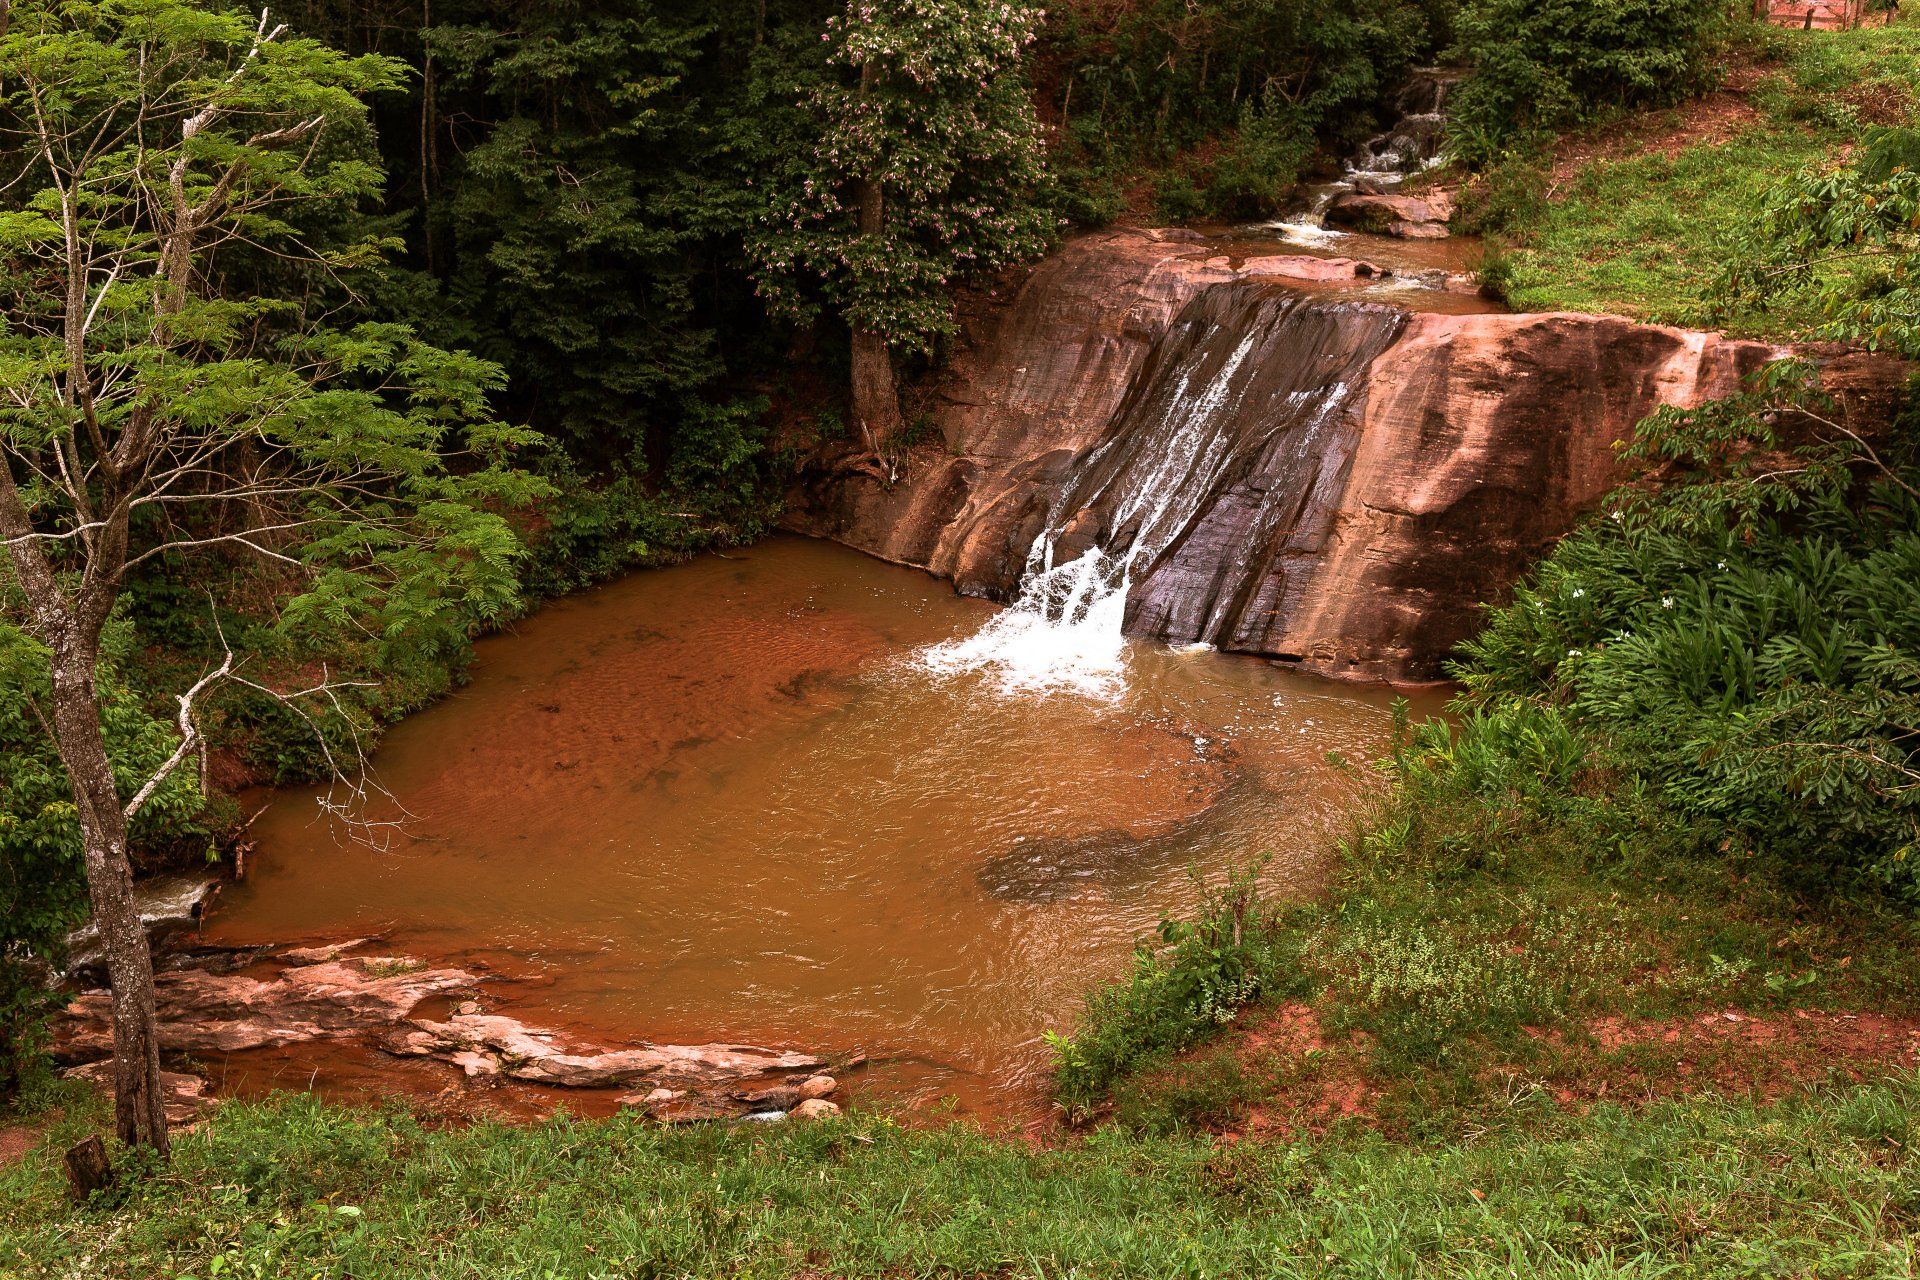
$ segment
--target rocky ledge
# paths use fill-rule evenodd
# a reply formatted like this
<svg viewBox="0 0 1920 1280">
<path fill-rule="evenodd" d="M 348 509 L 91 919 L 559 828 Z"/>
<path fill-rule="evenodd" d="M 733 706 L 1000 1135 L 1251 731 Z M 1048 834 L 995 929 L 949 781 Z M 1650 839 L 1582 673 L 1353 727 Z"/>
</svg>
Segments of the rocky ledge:
<svg viewBox="0 0 1920 1280">
<path fill-rule="evenodd" d="M 961 593 L 1007 599 L 1017 588 L 1031 546 L 1050 527 L 1113 550 L 1130 535 L 1113 487 L 1077 483 L 1091 472 L 1146 476 L 1162 470 L 1143 454 L 1183 431 L 1177 401 L 1190 395 L 1209 435 L 1207 493 L 1188 493 L 1193 522 L 1133 584 L 1126 628 L 1133 635 L 1274 656 L 1323 674 L 1361 679 L 1428 680 L 1517 578 L 1624 478 L 1613 447 L 1659 406 L 1691 406 L 1738 389 L 1744 376 L 1783 351 L 1716 335 L 1583 314 L 1419 314 L 1324 288 L 1330 278 L 1363 276 L 1365 264 L 1279 256 L 1233 260 L 1180 233 L 1121 230 L 1080 237 L 1035 268 L 1010 297 L 983 299 L 966 314 L 962 340 L 929 405 L 937 431 L 894 479 L 876 475 L 847 444 L 823 447 L 806 464 L 789 502 L 787 526 L 951 578 Z M 1825 383 L 1862 430 L 1896 396 L 1905 368 L 1878 357 L 1820 351 Z M 1284 306 L 1263 295 L 1298 286 L 1311 303 Z"/>
<path fill-rule="evenodd" d="M 838 1088 L 827 1057 L 737 1044 L 602 1046 L 483 1010 L 475 996 L 483 978 L 462 968 L 432 967 L 408 955 L 348 954 L 371 944 L 364 939 L 327 946 L 241 953 L 241 970 L 191 969 L 158 973 L 155 991 L 162 1049 L 170 1060 L 323 1041 L 365 1044 L 399 1057 L 435 1059 L 453 1065 L 473 1084 L 519 1082 L 566 1088 L 629 1089 L 621 1102 L 666 1120 L 830 1114 L 834 1106 L 824 1100 Z M 56 1026 L 56 1055 L 71 1076 L 110 1086 L 111 996 L 102 989 L 76 995 Z M 170 1121 L 187 1123 L 207 1104 L 205 1080 L 170 1070 L 165 1077 Z M 444 1020 L 414 1017 L 424 1003 L 436 998 L 458 1001 Z M 858 1057 L 837 1065 L 858 1066 Z"/>
</svg>

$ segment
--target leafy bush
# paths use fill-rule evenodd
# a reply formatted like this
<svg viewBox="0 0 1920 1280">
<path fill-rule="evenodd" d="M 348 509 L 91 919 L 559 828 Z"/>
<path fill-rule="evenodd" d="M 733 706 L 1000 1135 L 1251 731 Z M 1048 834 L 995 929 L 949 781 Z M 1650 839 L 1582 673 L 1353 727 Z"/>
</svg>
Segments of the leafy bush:
<svg viewBox="0 0 1920 1280">
<path fill-rule="evenodd" d="M 1449 5 L 1442 0 L 1368 0 L 1339 7 L 1296 0 L 1150 0 L 1136 4 L 1108 6 L 1052 5 L 1042 47 L 1042 65 L 1058 68 L 1053 106 L 1061 122 L 1055 166 L 1063 176 L 1100 175 L 1103 190 L 1114 173 L 1143 164 L 1159 167 L 1215 138 L 1229 139 L 1209 165 L 1162 179 L 1157 204 L 1161 216 L 1251 217 L 1271 213 L 1283 202 L 1318 135 L 1340 148 L 1357 143 L 1379 123 L 1377 108 L 1412 65 L 1445 42 Z M 1081 223 L 1105 220 L 1117 209 L 1110 192 L 1084 203 L 1057 197 L 1061 211 Z"/>
<path fill-rule="evenodd" d="M 601 479 L 588 476 L 563 454 L 550 455 L 545 470 L 558 495 L 541 510 L 543 525 L 528 538 L 533 548 L 524 581 L 533 599 L 561 594 L 631 569 L 669 562 L 707 548 L 739 544 L 764 535 L 774 526 L 792 459 L 769 449 L 763 424 L 767 403 L 762 398 L 717 405 L 694 401 L 685 408 L 659 481 L 653 483 L 639 459 Z"/>
<path fill-rule="evenodd" d="M 14 1092 L 42 1045 L 43 1019 L 59 1001 L 48 985 L 48 966 L 63 960 L 66 936 L 87 919 L 87 900 L 78 821 L 68 781 L 42 723 L 50 690 L 45 650 L 8 623 L 0 622 L 0 811 L 0 1099 Z M 119 674 L 133 640 L 129 628 L 114 623 L 103 638 L 103 665 L 99 676 L 108 749 L 123 793 L 130 793 L 170 755 L 178 739 L 170 726 L 150 715 Z M 130 837 L 148 847 L 182 843 L 210 849 L 210 839 L 200 821 L 204 807 L 192 769 L 180 769 L 170 776 L 136 818 Z"/>
<path fill-rule="evenodd" d="M 1863 455 L 1853 441 L 1823 434 L 1830 419 L 1817 401 L 1789 387 L 1790 368 L 1776 365 L 1768 384 L 1730 401 L 1690 411 L 1664 411 L 1642 426 L 1634 456 L 1684 470 L 1658 493 L 1623 492 L 1604 517 L 1565 541 L 1466 649 L 1460 675 L 1485 706 L 1545 690 L 1569 719 L 1611 742 L 1613 754 L 1688 820 L 1824 877 L 1839 871 L 1863 874 L 1920 904 L 1920 777 L 1913 766 L 1920 729 L 1920 475 L 1911 456 Z M 1820 442 L 1787 450 L 1779 431 L 1797 412 L 1811 415 Z"/>
<path fill-rule="evenodd" d="M 1156 939 L 1140 943 L 1126 979 L 1090 992 L 1080 1026 L 1070 1037 L 1048 1033 L 1056 1055 L 1055 1096 L 1074 1115 L 1084 1117 L 1118 1079 L 1183 1049 L 1235 1019 L 1241 1007 L 1283 985 L 1297 955 L 1256 886 L 1257 867 L 1235 873 L 1224 887 L 1208 890 L 1197 914 L 1190 920 L 1163 919 Z"/>
<path fill-rule="evenodd" d="M 1247 219 L 1269 215 L 1280 209 L 1296 184 L 1301 171 L 1315 149 L 1314 130 L 1301 112 L 1278 100 L 1266 100 L 1243 111 L 1238 128 L 1226 150 L 1213 162 L 1205 195 L 1207 213 L 1225 219 Z"/>
<path fill-rule="evenodd" d="M 1664 104 L 1705 87 L 1714 77 L 1714 54 L 1727 32 L 1726 8 L 1717 0 L 1468 0 L 1456 19 L 1456 54 L 1474 67 L 1449 103 L 1450 144 L 1455 155 L 1476 166 L 1488 163 L 1531 132 L 1562 128 L 1586 120 L 1602 110 Z"/>
</svg>

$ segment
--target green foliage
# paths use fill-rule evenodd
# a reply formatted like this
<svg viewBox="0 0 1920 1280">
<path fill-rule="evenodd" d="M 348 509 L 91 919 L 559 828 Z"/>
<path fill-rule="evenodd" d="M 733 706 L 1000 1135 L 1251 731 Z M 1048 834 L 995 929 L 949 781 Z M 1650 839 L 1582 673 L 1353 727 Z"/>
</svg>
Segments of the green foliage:
<svg viewBox="0 0 1920 1280">
<path fill-rule="evenodd" d="M 1488 167 L 1465 192 L 1462 227 L 1498 236 L 1500 245 L 1489 280 L 1516 309 L 1590 311 L 1767 336 L 1806 335 L 1842 312 L 1827 310 L 1823 281 L 1858 281 L 1870 291 L 1853 302 L 1871 300 L 1872 263 L 1892 258 L 1859 257 L 1839 246 L 1815 256 L 1848 255 L 1789 271 L 1783 245 L 1768 244 L 1767 229 L 1799 207 L 1785 192 L 1809 191 L 1804 174 L 1833 176 L 1874 125 L 1911 113 L 1914 69 L 1920 57 L 1920 24 L 1910 20 L 1843 33 L 1776 33 L 1776 66 L 1746 94 L 1753 116 L 1728 119 L 1729 133 L 1678 147 L 1644 148 L 1551 174 L 1543 158 L 1524 147 Z M 1634 127 L 1657 132 L 1667 118 L 1655 113 L 1636 120 Z M 1728 273 L 1743 277 L 1734 295 L 1725 288 Z"/>
<path fill-rule="evenodd" d="M 564 454 L 549 454 L 544 465 L 555 496 L 540 506 L 538 527 L 529 535 L 532 552 L 524 575 L 528 594 L 539 599 L 589 585 L 627 570 L 669 563 L 708 548 L 745 544 L 773 529 L 791 461 L 769 451 L 763 432 L 767 402 L 757 399 L 723 405 L 693 404 L 677 431 L 658 486 L 626 468 L 598 480 L 581 473 Z"/>
<path fill-rule="evenodd" d="M 1914 856 L 1920 821 L 1911 743 L 1920 731 L 1920 669 L 1911 657 L 1920 642 L 1920 507 L 1910 443 L 1884 459 L 1850 436 L 1819 399 L 1794 386 L 1792 365 L 1778 365 L 1756 391 L 1693 411 L 1662 411 L 1641 428 L 1635 458 L 1688 469 L 1657 494 L 1620 494 L 1605 517 L 1566 541 L 1465 651 L 1464 681 L 1483 700 L 1548 695 L 1584 730 L 1604 736 L 1667 803 L 1702 827 L 1760 847 L 1814 877 L 1861 873 L 1920 903 Z M 1813 440 L 1789 449 L 1779 435 L 1792 427 Z"/>
<path fill-rule="evenodd" d="M 1063 178 L 1062 211 L 1075 221 L 1090 224 L 1112 217 L 1117 179 L 1142 165 L 1159 166 L 1216 138 L 1225 143 L 1204 162 L 1179 167 L 1160 179 L 1156 205 L 1163 217 L 1256 217 L 1281 209 L 1319 140 L 1341 148 L 1359 143 L 1382 117 L 1376 111 L 1411 66 L 1445 42 L 1450 4 L 1383 0 L 1336 6 L 1285 0 L 1148 0 L 1116 6 L 1053 5 L 1043 39 L 1042 64 L 1059 69 L 1055 103 L 1061 122 L 1055 165 Z M 1101 194 L 1091 198 L 1077 194 L 1090 186 Z"/>
<path fill-rule="evenodd" d="M 1116 1081 L 1183 1049 L 1234 1020 L 1244 1005 L 1277 989 L 1288 973 L 1290 957 L 1272 908 L 1261 900 L 1255 867 L 1234 874 L 1224 887 L 1209 889 L 1192 920 L 1163 919 L 1156 941 L 1140 943 L 1126 978 L 1090 992 L 1079 1026 L 1070 1036 L 1048 1034 L 1056 1055 L 1055 1096 L 1073 1116 L 1086 1117 Z"/>
<path fill-rule="evenodd" d="M 1824 170 L 1810 170 L 1773 188 L 1748 241 L 1747 251 L 1732 257 L 1720 283 L 1730 311 L 1749 305 L 1763 309 L 1793 295 L 1813 295 L 1822 318 L 1821 335 L 1876 350 L 1883 349 L 1912 358 L 1920 357 L 1920 127 L 1873 129 L 1851 163 Z"/>
<path fill-rule="evenodd" d="M 1449 146 L 1456 157 L 1475 166 L 1490 162 L 1532 133 L 1564 129 L 1606 111 L 1671 103 L 1710 84 L 1715 76 L 1714 55 L 1728 31 L 1724 5 L 1710 0 L 1466 0 L 1456 19 L 1455 55 L 1471 63 L 1472 72 L 1449 101 Z"/>
<path fill-rule="evenodd" d="M 715 231 L 743 225 L 749 190 L 712 181 L 716 147 L 710 126 L 724 88 L 706 65 L 714 21 L 668 16 L 647 2 L 589 6 L 537 3 L 459 6 L 424 34 L 425 50 L 440 70 L 438 109 L 486 122 L 461 148 L 435 220 L 447 229 L 448 297 L 484 352 L 512 370 L 516 392 L 557 430 L 571 433 L 586 458 L 619 457 L 650 437 L 668 436 L 682 404 L 703 394 L 725 373 L 711 314 L 703 311 L 698 281 Z"/>
<path fill-rule="evenodd" d="M 131 581 L 149 574 L 204 575 L 199 654 L 245 639 L 223 679 L 240 702 L 196 704 L 195 725 L 246 730 L 250 698 L 310 699 L 338 724 L 443 691 L 475 628 L 515 607 L 520 543 L 502 514 L 546 492 L 514 459 L 540 437 L 499 420 L 488 400 L 502 385 L 498 366 L 429 344 L 402 323 L 335 322 L 342 275 L 376 276 L 392 241 L 344 213 L 379 197 L 383 174 L 366 156 L 367 97 L 398 84 L 401 68 L 385 57 L 349 57 L 257 16 L 178 0 L 97 4 L 50 0 L 13 4 L 0 50 L 0 120 L 8 201 L 0 213 L 0 372 L 10 392 L 0 413 L 0 487 L 8 523 L 31 532 L 12 541 L 13 587 L 0 601 L 0 628 L 21 693 L 5 731 L 35 744 L 10 755 L 0 819 L 15 836 L 5 856 L 39 864 L 25 882 L 51 896 L 21 908 L 27 936 L 6 940 L 9 976 L 71 911 L 58 861 L 79 837 L 74 805 L 54 799 L 45 672 L 51 650 L 100 669 L 99 685 L 63 707 L 101 714 L 117 802 L 136 795 L 173 752 L 177 730 L 146 715 L 215 664 L 174 663 L 185 679 L 138 696 L 128 688 L 127 636 L 114 654 L 94 647 Z M 144 849 L 194 832 L 203 804 L 185 768 L 136 805 L 131 838 Z M 382 695 L 334 702 L 310 675 L 346 668 L 384 675 Z M 251 596 L 244 637 L 210 626 L 237 611 L 212 600 L 216 586 Z M 22 1020 L 11 1003 L 7 1039 L 19 1044 Z M 158 675 L 167 663 L 143 661 L 139 675 Z"/>
<path fill-rule="evenodd" d="M 1315 150 L 1315 136 L 1307 110 L 1269 96 L 1244 110 L 1231 142 L 1212 163 L 1205 198 L 1205 211 L 1213 216 L 1234 219 L 1251 219 L 1269 215 L 1283 208 Z"/>
<path fill-rule="evenodd" d="M 1025 4 L 996 0 L 908 0 L 884 6 L 857 0 L 826 26 L 827 67 L 798 84 L 815 131 L 810 144 L 780 157 L 765 186 L 766 212 L 748 241 L 761 293 L 778 312 L 811 317 L 823 303 L 852 326 L 878 333 L 897 351 L 926 353 L 954 331 L 951 284 L 1024 260 L 1044 249 L 1052 230 L 1050 217 L 1036 201 L 1045 168 L 1022 61 L 1039 16 Z M 863 223 L 860 205 L 863 191 L 875 202 Z"/>
<path fill-rule="evenodd" d="M 66 935 L 86 921 L 87 901 L 78 819 L 65 772 L 49 740 L 42 718 L 48 713 L 49 679 L 46 650 L 12 626 L 0 621 L 0 807 L 0 1099 L 13 1095 L 41 1047 L 42 1019 L 61 998 L 48 984 L 48 967 L 63 961 Z M 120 675 L 133 639 L 129 628 L 115 624 L 107 634 L 99 680 L 103 721 L 116 778 L 129 794 L 171 754 L 178 738 L 171 726 L 151 716 Z M 211 844 L 201 821 L 204 805 L 191 769 L 173 774 L 138 815 L 132 835 L 145 846 L 196 846 L 204 854 Z"/>
</svg>

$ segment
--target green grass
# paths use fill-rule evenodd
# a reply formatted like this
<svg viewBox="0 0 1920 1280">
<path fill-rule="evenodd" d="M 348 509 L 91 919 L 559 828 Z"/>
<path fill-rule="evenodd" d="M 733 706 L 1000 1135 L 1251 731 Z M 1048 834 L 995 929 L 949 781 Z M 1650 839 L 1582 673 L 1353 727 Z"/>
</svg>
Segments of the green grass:
<svg viewBox="0 0 1920 1280">
<path fill-rule="evenodd" d="M 1848 145 L 1858 141 L 1872 116 L 1910 96 L 1920 77 L 1920 20 L 1910 17 L 1895 25 L 1846 33 L 1780 33 L 1770 42 L 1785 61 L 1751 97 L 1760 119 L 1725 142 L 1695 144 L 1674 155 L 1644 154 L 1586 165 L 1566 187 L 1550 188 L 1539 169 L 1516 163 L 1493 180 L 1515 190 L 1492 194 L 1493 202 L 1517 206 L 1495 230 L 1507 248 L 1496 257 L 1496 278 L 1515 309 L 1605 312 L 1674 324 L 1714 325 L 1739 333 L 1791 336 L 1805 332 L 1814 318 L 1810 308 L 1789 306 L 1764 316 L 1715 314 L 1710 290 L 1772 185 L 1809 167 L 1835 163 Z"/>
<path fill-rule="evenodd" d="M 0 1174 L 0 1276 L 237 1277 L 956 1276 L 1907 1276 L 1920 1264 L 1910 1230 L 1920 1211 L 1920 1172 L 1909 1150 L 1916 1081 L 1901 1080 L 1759 1108 L 1714 1100 L 1567 1117 L 1534 1100 L 1527 1121 L 1416 1149 L 1357 1131 L 1302 1144 L 1220 1146 L 1205 1141 L 1135 1138 L 1113 1129 L 1057 1150 L 1037 1150 L 961 1128 L 913 1133 L 871 1114 L 813 1127 L 670 1130 L 632 1119 L 432 1130 L 403 1114 L 343 1111 L 298 1098 L 225 1108 L 206 1129 L 181 1139 L 171 1169 L 142 1178 L 118 1203 L 75 1210 L 61 1202 L 59 1177 L 46 1150 Z"/>
</svg>

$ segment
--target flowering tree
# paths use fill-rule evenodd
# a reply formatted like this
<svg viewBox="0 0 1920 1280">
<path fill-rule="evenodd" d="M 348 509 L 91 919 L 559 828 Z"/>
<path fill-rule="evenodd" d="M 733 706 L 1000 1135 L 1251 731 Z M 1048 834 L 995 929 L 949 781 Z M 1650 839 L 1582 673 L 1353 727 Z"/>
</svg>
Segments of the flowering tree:
<svg viewBox="0 0 1920 1280">
<path fill-rule="evenodd" d="M 793 156 L 773 185 L 771 211 L 750 243 L 762 293 L 778 311 L 807 318 L 823 303 L 845 319 L 851 331 L 853 417 L 868 447 L 877 451 L 902 422 L 892 358 L 896 352 L 928 352 L 954 325 L 949 287 L 957 278 L 1015 263 L 1042 250 L 1051 229 L 1048 215 L 1033 203 L 1045 165 L 1020 59 L 1036 32 L 1040 14 L 1021 0 L 852 0 L 844 13 L 828 22 L 829 74 L 803 95 L 819 134 L 811 153 Z"/>
</svg>

